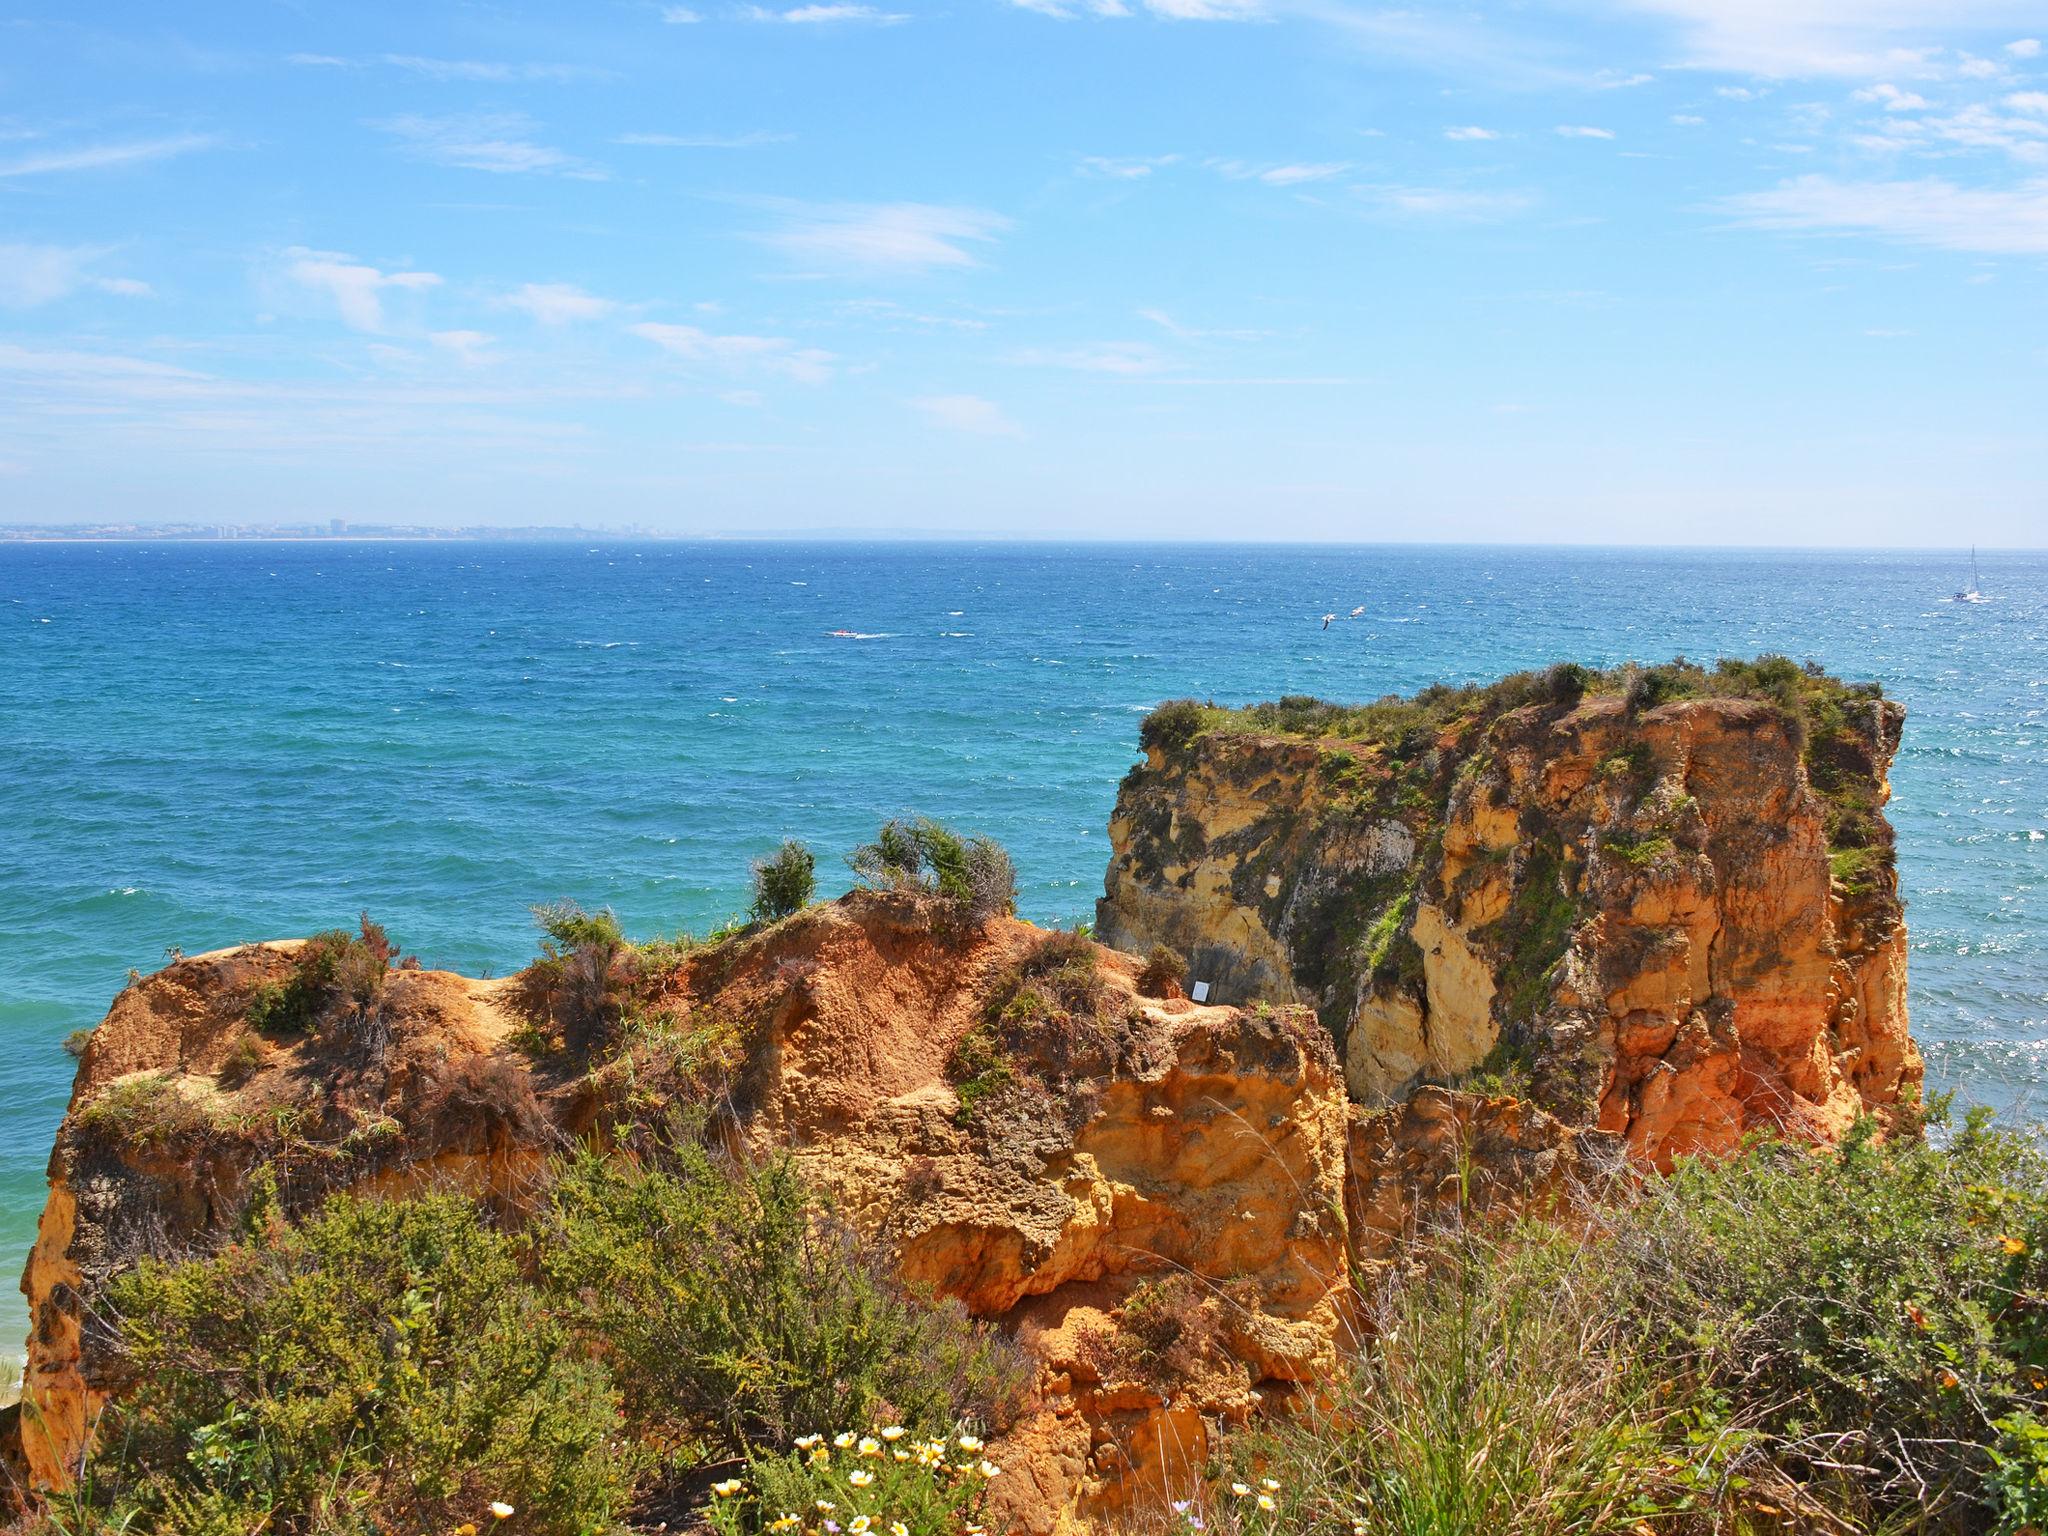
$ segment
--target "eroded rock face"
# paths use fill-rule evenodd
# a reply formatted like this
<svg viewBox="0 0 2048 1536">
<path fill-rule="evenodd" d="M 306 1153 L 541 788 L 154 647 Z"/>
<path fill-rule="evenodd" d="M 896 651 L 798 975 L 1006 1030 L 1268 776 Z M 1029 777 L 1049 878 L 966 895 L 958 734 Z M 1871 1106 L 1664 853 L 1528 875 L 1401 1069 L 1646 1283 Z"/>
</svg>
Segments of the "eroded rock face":
<svg viewBox="0 0 2048 1536">
<path fill-rule="evenodd" d="M 1620 1135 L 1633 1153 L 1663 1167 L 1681 1153 L 1725 1151 L 1758 1126 L 1831 1140 L 1863 1112 L 1885 1119 L 1917 1098 L 1921 1066 L 1906 1027 L 1903 917 L 1889 861 L 1829 846 L 1829 805 L 1813 786 L 1818 771 L 1880 805 L 1903 714 L 1887 701 L 1860 700 L 1817 763 L 1785 710 L 1740 698 L 1695 699 L 1633 713 L 1617 698 L 1596 698 L 1478 718 L 1394 747 L 1337 739 L 1307 741 L 1224 727 L 1151 754 L 1124 782 L 1111 828 L 1113 852 L 1097 926 L 1105 941 L 1134 950 L 1160 941 L 1184 953 L 1218 998 L 1309 1002 L 1341 1045 L 1353 1097 L 1380 1105 L 1484 1066 L 1527 1075 L 1537 1097 L 1568 1120 Z M 1881 818 L 1857 836 L 1890 842 Z"/>
<path fill-rule="evenodd" d="M 1017 1046 L 1015 1084 L 965 1117 L 947 1068 L 961 1037 L 986 1023 L 988 987 L 1047 938 L 1024 922 L 952 923 L 919 898 L 865 895 L 809 910 L 763 934 L 688 956 L 664 982 L 663 1004 L 739 1021 L 745 1043 L 732 1094 L 739 1134 L 764 1147 L 787 1147 L 845 1215 L 891 1242 L 906 1274 L 1017 1330 L 1045 1365 L 1036 1407 L 1011 1434 L 1000 1492 L 1021 1531 L 1046 1530 L 1189 1478 L 1207 1455 L 1209 1429 L 1330 1369 L 1346 1281 L 1346 1094 L 1327 1036 L 1305 1011 L 1206 1006 L 1137 995 L 1131 957 L 1095 951 L 1103 1027 L 1090 1055 L 1036 1058 L 1029 1039 Z M 51 1195 L 24 1283 L 33 1311 L 23 1448 L 36 1485 L 62 1486 L 119 1371 L 93 1318 L 92 1298 L 107 1278 L 145 1253 L 191 1251 L 232 1231 L 260 1177 L 296 1208 L 339 1188 L 403 1189 L 431 1175 L 516 1204 L 543 1159 L 576 1135 L 617 1133 L 604 1072 L 550 1070 L 519 1047 L 510 985 L 428 972 L 392 972 L 382 1008 L 391 1043 L 378 1061 L 303 1037 L 259 1039 L 244 1022 L 255 989 L 285 973 L 294 946 L 269 944 L 182 961 L 124 991 L 88 1048 L 51 1167 Z M 1140 1285 L 1184 1271 L 1228 1296 L 1227 1354 L 1168 1391 L 1115 1370 L 1117 1310 Z"/>
</svg>

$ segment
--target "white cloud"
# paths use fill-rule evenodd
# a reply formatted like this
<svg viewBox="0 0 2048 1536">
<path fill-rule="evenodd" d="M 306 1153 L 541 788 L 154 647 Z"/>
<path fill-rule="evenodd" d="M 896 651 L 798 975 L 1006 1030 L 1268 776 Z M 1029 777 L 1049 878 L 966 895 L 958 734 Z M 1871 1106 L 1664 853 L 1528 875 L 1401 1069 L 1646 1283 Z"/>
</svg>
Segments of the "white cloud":
<svg viewBox="0 0 2048 1536">
<path fill-rule="evenodd" d="M 1855 100 L 1881 105 L 1886 112 L 1899 112 L 1925 110 L 1930 104 L 1924 97 L 1889 83 L 1881 83 L 1871 87 L 1854 91 Z"/>
<path fill-rule="evenodd" d="M 1022 428 L 995 403 L 979 396 L 960 394 L 919 397 L 909 402 L 935 424 L 950 430 L 973 435 L 1021 438 L 1025 435 Z"/>
<path fill-rule="evenodd" d="M 1703 126 L 1707 120 L 1702 116 L 1691 114 L 1673 114 L 1670 119 L 1673 124 L 1690 127 Z"/>
<path fill-rule="evenodd" d="M 661 18 L 665 24 L 676 25 L 699 24 L 703 19 L 700 13 L 686 6 L 680 5 L 663 5 L 660 12 Z"/>
<path fill-rule="evenodd" d="M 2048 116 L 2048 92 L 2030 91 L 2010 94 L 2004 98 L 2004 104 L 2016 112 Z"/>
<path fill-rule="evenodd" d="M 1028 348 L 1012 354 L 1009 361 L 1020 365 L 1063 368 L 1074 371 L 1132 377 L 1158 374 L 1172 369 L 1173 363 L 1151 344 L 1137 341 L 1118 341 L 1090 344 L 1072 348 Z"/>
<path fill-rule="evenodd" d="M 1011 225 L 1008 219 L 982 210 L 919 203 L 789 206 L 783 227 L 760 236 L 765 242 L 802 261 L 876 270 L 915 272 L 977 265 L 967 246 L 990 241 Z"/>
<path fill-rule="evenodd" d="M 561 82 L 604 78 L 605 72 L 584 66 L 549 63 L 510 63 L 487 61 L 438 59 L 411 55 L 384 54 L 381 61 L 394 68 L 429 79 L 483 83 L 506 83 L 540 81 Z"/>
<path fill-rule="evenodd" d="M 1497 140 L 1500 136 L 1497 131 L 1474 125 L 1452 127 L 1444 131 L 1444 138 L 1454 142 L 1477 142 Z"/>
<path fill-rule="evenodd" d="M 473 366 L 484 360 L 482 350 L 496 339 L 490 335 L 475 330 L 460 329 L 431 332 L 428 340 L 436 347 L 453 355 L 466 366 Z"/>
<path fill-rule="evenodd" d="M 1493 191 L 1420 186 L 1382 185 L 1358 189 L 1368 209 L 1382 215 L 1409 219 L 1464 223 L 1499 222 L 1525 213 L 1537 201 L 1531 193 L 1513 190 Z"/>
<path fill-rule="evenodd" d="M 0 178 L 5 178 L 107 168 L 148 163 L 210 147 L 219 141 L 208 135 L 186 134 L 172 136 L 44 151 L 0 163 Z"/>
<path fill-rule="evenodd" d="M 1801 233 L 1870 235 L 1907 244 L 1996 255 L 2048 255 L 2048 178 L 2032 180 L 2010 189 L 1965 188 L 1941 179 L 1881 182 L 1845 182 L 1814 174 L 1785 182 L 1774 189 L 1731 197 L 1720 205 L 1744 224 L 1759 228 Z"/>
<path fill-rule="evenodd" d="M 1156 308 L 1145 308 L 1137 311 L 1137 315 L 1179 339 L 1197 341 L 1216 339 L 1238 341 L 1250 341 L 1264 339 L 1271 333 L 1253 329 L 1209 329 L 1185 325 L 1166 312 Z"/>
<path fill-rule="evenodd" d="M 1622 8 L 1663 17 L 1676 24 L 1689 65 L 1781 78 L 1825 76 L 1856 77 L 1930 77 L 1960 67 L 1948 50 L 1955 39 L 2023 23 L 2040 15 L 2037 0 L 1615 0 Z"/>
<path fill-rule="evenodd" d="M 1153 170 L 1177 163 L 1180 158 L 1176 153 L 1150 157 L 1120 158 L 1097 156 L 1083 156 L 1076 166 L 1082 173 L 1111 179 L 1134 180 L 1149 176 Z"/>
<path fill-rule="evenodd" d="M 815 3 L 784 10 L 776 10 L 756 5 L 746 6 L 740 14 L 750 21 L 806 25 L 861 24 L 891 26 L 905 23 L 912 19 L 908 13 L 885 12 L 869 5 L 854 3 Z"/>
<path fill-rule="evenodd" d="M 2043 44 L 2039 39 L 2025 38 L 2013 41 L 2005 45 L 2004 51 L 2013 57 L 2027 59 L 2038 57 L 2043 52 Z"/>
<path fill-rule="evenodd" d="M 565 152 L 534 142 L 532 121 L 518 112 L 431 116 L 406 114 L 372 124 L 397 139 L 414 157 L 446 166 L 504 174 L 547 174 L 583 179 L 608 179 L 605 171 Z"/>
<path fill-rule="evenodd" d="M 619 134 L 612 142 L 622 145 L 641 147 L 739 149 L 791 142 L 796 136 L 786 132 L 749 131 L 744 133 L 723 135 L 715 134 L 684 135 L 650 132 L 632 132 Z"/>
<path fill-rule="evenodd" d="M 1188 21 L 1240 21 L 1254 19 L 1264 15 L 1264 7 L 1255 0 L 1145 0 L 1146 8 L 1155 15 L 1171 20 Z"/>
<path fill-rule="evenodd" d="M 827 351 L 800 347 L 788 338 L 745 335 L 717 335 L 693 326 L 645 321 L 627 329 L 674 356 L 733 373 L 762 372 L 813 386 L 829 381 L 836 358 Z"/>
<path fill-rule="evenodd" d="M 1220 175 L 1232 180 L 1254 180 L 1273 186 L 1291 186 L 1329 179 L 1342 175 L 1350 168 L 1347 163 L 1290 163 L 1271 166 L 1263 166 L 1232 159 L 1211 159 L 1205 163 Z"/>
<path fill-rule="evenodd" d="M 417 293 L 439 286 L 443 280 L 436 274 L 420 271 L 385 272 L 344 255 L 295 247 L 287 251 L 286 277 L 298 286 L 331 298 L 345 324 L 358 331 L 380 334 L 385 328 L 384 295 L 390 292 Z"/>
<path fill-rule="evenodd" d="M 557 283 L 527 283 L 501 300 L 506 306 L 522 311 L 541 324 L 553 326 L 602 318 L 618 307 L 613 301 L 591 294 L 574 285 Z"/>
<path fill-rule="evenodd" d="M 1062 0 L 1011 0 L 1019 8 L 1060 19 L 1071 19 L 1084 12 L 1099 18 L 1116 18 L 1129 16 L 1131 12 L 1123 0 L 1081 0 L 1078 9 Z"/>
<path fill-rule="evenodd" d="M 134 279 L 96 276 L 88 268 L 111 251 L 110 247 L 73 247 L 28 243 L 0 243 L 0 307 L 27 309 L 58 300 L 86 288 L 126 298 L 150 295 L 150 285 Z"/>
<path fill-rule="evenodd" d="M 1595 126 L 1575 125 L 1558 125 L 1554 131 L 1559 136 L 1568 138 L 1602 140 L 1613 140 L 1616 136 L 1613 131 Z"/>
</svg>

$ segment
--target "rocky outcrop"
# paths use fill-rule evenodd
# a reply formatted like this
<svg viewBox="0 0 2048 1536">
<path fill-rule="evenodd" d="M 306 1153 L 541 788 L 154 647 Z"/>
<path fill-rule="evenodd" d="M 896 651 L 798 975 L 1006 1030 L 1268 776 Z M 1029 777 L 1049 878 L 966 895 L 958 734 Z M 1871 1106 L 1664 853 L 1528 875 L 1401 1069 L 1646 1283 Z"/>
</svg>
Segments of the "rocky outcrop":
<svg viewBox="0 0 2048 1536">
<path fill-rule="evenodd" d="M 1347 1279 L 1344 1212 L 1348 1109 L 1339 1063 L 1307 1011 L 1209 1006 L 1137 995 L 1135 960 L 1093 947 L 1093 1022 L 1008 1040 L 1012 1079 L 964 1115 L 951 1064 L 962 1038 L 987 1026 L 989 997 L 1049 936 L 1013 919 L 961 925 L 922 897 L 861 894 L 679 960 L 656 984 L 647 1006 L 672 1019 L 721 1021 L 730 1134 L 788 1149 L 844 1215 L 891 1243 L 906 1275 L 1019 1332 L 1044 1364 L 1038 1406 L 1014 1431 L 1002 1493 L 1021 1530 L 1049 1530 L 1082 1509 L 1112 1509 L 1200 1465 L 1211 1425 L 1242 1418 L 1266 1395 L 1290 1393 L 1330 1368 Z M 107 1276 L 142 1255 L 199 1249 L 233 1231 L 254 1197 L 302 1209 L 337 1187 L 396 1189 L 447 1178 L 516 1206 L 542 1159 L 573 1136 L 620 1139 L 686 1105 L 704 1080 L 661 1077 L 627 1055 L 595 1063 L 536 1054 L 514 1008 L 514 983 L 394 970 L 378 1007 L 387 1042 L 371 1053 L 314 1035 L 266 1036 L 247 1025 L 250 1000 L 287 971 L 295 946 L 279 943 L 183 960 L 127 989 L 91 1040 L 51 1166 L 51 1195 L 24 1283 L 33 1311 L 23 1449 L 38 1486 L 62 1485 L 119 1370 L 92 1301 Z M 1140 1286 L 1189 1275 L 1226 1299 L 1215 1357 L 1171 1385 L 1118 1369 L 1117 1312 Z"/>
<path fill-rule="evenodd" d="M 1805 673 L 1812 708 L 1738 696 L 1693 697 L 1644 708 L 1618 696 L 1475 689 L 1432 707 L 1395 703 L 1350 713 L 1299 700 L 1239 713 L 1184 713 L 1182 730 L 1155 738 L 1119 793 L 1099 933 L 1126 950 L 1162 943 L 1182 953 L 1216 998 L 1313 1004 L 1342 1051 L 1352 1096 L 1368 1105 L 1402 1100 L 1422 1084 L 1479 1080 L 1519 1087 L 1574 1124 L 1601 1128 L 1659 1167 L 1688 1152 L 1723 1152 L 1760 1126 L 1826 1141 L 1866 1112 L 1886 1121 L 1917 1098 L 1921 1064 L 1907 1031 L 1904 926 L 1881 808 L 1903 717 L 1898 706 Z"/>
</svg>

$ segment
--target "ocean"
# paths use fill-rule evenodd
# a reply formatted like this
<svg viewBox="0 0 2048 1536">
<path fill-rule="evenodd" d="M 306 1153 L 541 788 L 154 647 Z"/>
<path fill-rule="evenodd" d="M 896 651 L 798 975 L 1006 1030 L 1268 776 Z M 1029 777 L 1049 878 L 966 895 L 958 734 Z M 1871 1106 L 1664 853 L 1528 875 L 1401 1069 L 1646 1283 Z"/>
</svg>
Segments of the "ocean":
<svg viewBox="0 0 2048 1536">
<path fill-rule="evenodd" d="M 1970 571 L 1962 555 L 1496 548 L 611 542 L 0 544 L 0 1270 L 20 1272 L 43 1200 L 45 1164 L 73 1073 L 60 1042 L 100 1017 L 128 971 L 186 952 L 350 923 L 364 909 L 430 965 L 503 975 L 535 952 L 529 907 L 561 896 L 613 907 L 636 936 L 712 927 L 746 904 L 749 861 L 789 835 L 813 844 L 827 889 L 848 883 L 839 856 L 892 813 L 925 812 L 1004 841 L 1017 860 L 1023 915 L 1051 924 L 1090 916 L 1107 858 L 1106 821 L 1145 710 L 1177 694 L 1237 702 L 1303 692 L 1353 700 L 1571 659 L 1594 663 L 1778 651 L 1884 684 L 1910 711 L 1892 807 L 1911 929 L 1911 1007 L 1933 1086 L 2019 1114 L 2039 1111 L 2048 1079 L 2048 552 L 1981 555 L 1984 604 L 1948 602 Z M 11 1292 L 0 1303 L 0 1352 L 18 1360 L 27 1314 Z"/>
</svg>

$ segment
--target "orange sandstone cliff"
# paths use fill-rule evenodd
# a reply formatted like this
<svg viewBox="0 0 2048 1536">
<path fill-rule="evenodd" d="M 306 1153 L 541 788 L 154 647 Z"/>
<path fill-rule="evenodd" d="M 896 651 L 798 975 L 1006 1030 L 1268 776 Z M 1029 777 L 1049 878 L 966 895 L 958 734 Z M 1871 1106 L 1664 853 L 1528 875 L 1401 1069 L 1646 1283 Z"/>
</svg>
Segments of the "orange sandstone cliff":
<svg viewBox="0 0 2048 1536">
<path fill-rule="evenodd" d="M 1022 1536 L 1107 1516 L 1191 1479 L 1221 1427 L 1316 1388 L 1351 1326 L 1352 1284 L 1440 1209 L 1551 1199 L 1627 1150 L 1658 1164 L 1767 1124 L 1827 1140 L 1865 1111 L 1886 1119 L 1916 1097 L 1919 1071 L 1904 1013 L 1904 931 L 1880 805 L 1900 712 L 1859 694 L 1806 709 L 1732 696 L 1642 703 L 1561 687 L 1533 700 L 1478 690 L 1375 713 L 1285 701 L 1263 717 L 1172 705 L 1147 723 L 1148 754 L 1120 793 L 1098 946 L 1003 917 L 974 923 L 926 895 L 862 892 L 655 965 L 649 1006 L 692 1029 L 687 1061 L 647 1041 L 592 1057 L 536 1045 L 517 983 L 396 969 L 384 980 L 375 1045 L 252 1028 L 251 1003 L 292 971 L 296 943 L 261 944 L 182 960 L 124 990 L 87 1046 L 50 1165 L 50 1196 L 23 1283 L 33 1315 L 18 1448 L 34 1487 L 64 1485 L 119 1374 L 94 1297 L 138 1255 L 199 1249 L 232 1233 L 256 1190 L 291 1212 L 341 1188 L 397 1190 L 450 1180 L 516 1213 L 549 1155 L 578 1139 L 621 1142 L 702 1100 L 712 1065 L 730 1137 L 790 1151 L 845 1215 L 889 1244 L 904 1273 L 1009 1328 L 1038 1359 L 1038 1390 L 1002 1447 L 1001 1513 Z M 1171 1376 L 1128 1370 L 1118 1331 L 1137 1287 L 1195 1276 L 1211 1328 Z M 1212 989 L 1201 1005 L 1128 952 L 1164 942 Z M 1055 967 L 1082 990 L 1039 1012 L 1005 1005 Z"/>
</svg>

